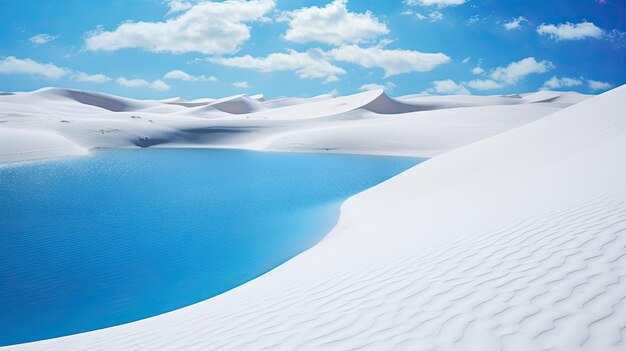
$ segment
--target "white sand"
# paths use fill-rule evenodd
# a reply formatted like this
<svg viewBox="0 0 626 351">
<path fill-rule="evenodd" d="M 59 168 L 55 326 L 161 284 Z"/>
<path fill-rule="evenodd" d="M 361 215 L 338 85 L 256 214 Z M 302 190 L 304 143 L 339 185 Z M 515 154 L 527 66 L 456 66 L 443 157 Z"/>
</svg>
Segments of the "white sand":
<svg viewBox="0 0 626 351">
<path fill-rule="evenodd" d="M 86 149 L 101 147 L 128 147 L 147 146 L 178 147 L 182 146 L 239 148 L 271 150 L 403 155 L 431 157 L 461 146 L 530 122 L 590 96 L 574 93 L 542 92 L 529 95 L 530 99 L 518 97 L 438 96 L 406 97 L 394 100 L 378 90 L 337 98 L 327 95 L 307 99 L 297 98 L 284 98 L 266 101 L 260 96 L 253 98 L 241 95 L 220 99 L 202 99 L 187 101 L 178 98 L 155 101 L 134 100 L 104 94 L 56 88 L 45 88 L 33 92 L 0 95 L 0 135 L 7 134 L 4 128 L 47 131 L 76 146 L 64 148 L 67 155 L 81 154 Z M 0 145 L 0 162 L 18 161 L 21 154 L 25 160 L 33 148 L 39 150 L 37 158 L 58 157 L 63 151 L 38 138 L 29 138 L 28 143 L 16 143 L 10 140 Z M 542 99 L 535 94 L 549 94 L 549 102 L 535 103 Z M 559 102 L 559 98 L 568 98 L 566 102 Z"/>
<path fill-rule="evenodd" d="M 121 130 L 118 135 L 144 133 L 154 139 L 176 136 L 181 143 L 192 141 L 180 130 L 224 126 L 221 138 L 201 141 L 235 147 L 363 152 L 385 154 L 440 155 L 344 202 L 338 225 L 320 244 L 255 280 L 212 299 L 160 316 L 98 331 L 12 347 L 6 349 L 60 350 L 257 349 L 408 350 L 623 350 L 626 346 L 626 158 L 626 85 L 586 101 L 580 95 L 542 92 L 518 97 L 406 97 L 401 100 L 429 111 L 385 115 L 358 107 L 354 100 L 372 101 L 378 98 L 372 93 L 343 98 L 342 102 L 353 107 L 339 114 L 291 121 L 284 115 L 260 120 L 263 101 L 250 104 L 256 111 L 237 119 L 219 112 L 177 120 L 141 112 L 142 121 L 124 117 L 132 113 L 101 113 L 75 120 L 75 134 L 39 116 L 40 125 L 63 134 L 76 143 L 90 148 L 104 142 L 119 146 L 132 145 L 133 137 L 78 136 L 77 131 L 97 127 L 103 120 Z M 323 111 L 334 99 L 323 98 L 309 102 Z M 158 128 L 136 127 L 148 118 L 159 119 Z M 450 109 L 455 100 L 465 107 Z M 227 128 L 253 129 L 236 133 Z M 16 127 L 15 117 L 7 124 Z"/>
<path fill-rule="evenodd" d="M 0 163 L 35 160 L 73 155 L 84 155 L 88 154 L 88 150 L 77 145 L 56 133 L 50 131 L 31 129 L 0 128 Z"/>
</svg>

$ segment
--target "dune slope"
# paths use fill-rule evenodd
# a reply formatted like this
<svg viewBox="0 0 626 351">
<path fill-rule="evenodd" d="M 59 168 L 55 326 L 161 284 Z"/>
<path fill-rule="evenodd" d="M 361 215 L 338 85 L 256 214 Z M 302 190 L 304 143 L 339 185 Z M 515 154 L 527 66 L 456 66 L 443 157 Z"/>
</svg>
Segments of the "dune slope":
<svg viewBox="0 0 626 351">
<path fill-rule="evenodd" d="M 55 157 L 87 155 L 88 150 L 55 133 L 43 130 L 28 130 L 8 128 L 0 128 L 0 162 L 27 161 L 37 160 Z"/>
<path fill-rule="evenodd" d="M 344 204 L 338 225 L 320 244 L 260 278 L 213 299 L 154 318 L 93 332 L 13 347 L 7 349 L 57 350 L 76 349 L 103 350 L 206 349 L 461 350 L 527 350 L 546 349 L 623 350 L 626 344 L 626 205 L 626 130 L 626 85 L 552 114 L 537 121 L 441 155 L 350 199 Z"/>
</svg>

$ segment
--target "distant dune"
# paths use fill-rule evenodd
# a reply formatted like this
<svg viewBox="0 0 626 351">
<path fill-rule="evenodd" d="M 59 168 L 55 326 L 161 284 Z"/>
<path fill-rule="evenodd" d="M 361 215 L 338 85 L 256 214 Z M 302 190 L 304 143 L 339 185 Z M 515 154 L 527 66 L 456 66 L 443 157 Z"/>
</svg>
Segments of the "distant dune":
<svg viewBox="0 0 626 351">
<path fill-rule="evenodd" d="M 195 113 L 197 106 L 177 106 L 167 102 L 144 102 L 91 94 L 97 98 L 44 97 L 35 92 L 0 96 L 0 139 L 16 130 L 26 133 L 43 130 L 47 138 L 17 138 L 0 145 L 2 161 L 28 159 L 27 150 L 45 150 L 56 145 L 62 154 L 83 154 L 86 149 L 105 146 L 131 147 L 141 138 L 160 146 L 198 146 L 317 152 L 338 152 L 424 156 L 433 158 L 344 202 L 337 226 L 316 246 L 257 279 L 217 297 L 159 316 L 98 331 L 5 348 L 9 350 L 153 350 L 157 349 L 300 350 L 622 350 L 626 349 L 626 134 L 626 85 L 598 96 L 549 91 L 509 96 L 408 96 L 392 99 L 379 90 L 338 98 L 325 96 L 309 99 L 260 100 L 242 96 L 222 100 L 228 107 Z M 109 98 L 124 104 L 124 111 L 111 112 L 111 104 Z M 175 109 L 170 113 L 155 113 L 160 104 Z"/>
<path fill-rule="evenodd" d="M 60 149 L 48 138 L 22 138 L 20 144 L 4 139 L 12 147 L 0 149 L 0 163 L 84 153 L 86 149 L 101 147 L 176 147 L 180 146 L 240 148 L 270 150 L 313 152 L 364 153 L 431 157 L 455 148 L 530 122 L 589 97 L 578 93 L 541 92 L 519 96 L 441 96 L 419 95 L 390 98 L 381 89 L 342 97 L 323 95 L 311 98 L 290 98 L 266 99 L 261 95 L 254 96 L 238 95 L 219 99 L 207 98 L 188 101 L 180 98 L 160 100 L 136 100 L 100 93 L 58 88 L 45 88 L 32 92 L 0 95 L 0 133 L 11 134 L 4 129 L 43 132 L 57 135 L 56 139 L 73 146 Z M 56 149 L 48 155 L 46 149 Z"/>
</svg>

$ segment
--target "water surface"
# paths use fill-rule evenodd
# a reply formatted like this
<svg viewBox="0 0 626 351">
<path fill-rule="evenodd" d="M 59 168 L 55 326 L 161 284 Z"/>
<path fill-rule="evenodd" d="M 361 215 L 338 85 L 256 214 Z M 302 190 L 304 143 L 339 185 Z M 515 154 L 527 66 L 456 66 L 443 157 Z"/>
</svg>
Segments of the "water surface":
<svg viewBox="0 0 626 351">
<path fill-rule="evenodd" d="M 87 157 L 0 167 L 0 346 L 50 338 L 112 326 L 156 315 L 195 303 L 229 290 L 268 271 L 318 242 L 336 224 L 340 203 L 348 197 L 395 175 L 422 161 L 414 158 L 253 152 L 233 150 L 190 149 L 101 150 Z"/>
</svg>

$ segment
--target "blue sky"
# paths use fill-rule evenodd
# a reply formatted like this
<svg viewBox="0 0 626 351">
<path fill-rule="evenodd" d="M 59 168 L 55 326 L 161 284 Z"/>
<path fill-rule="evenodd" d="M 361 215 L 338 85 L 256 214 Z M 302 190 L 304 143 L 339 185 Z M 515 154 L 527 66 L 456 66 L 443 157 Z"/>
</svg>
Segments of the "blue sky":
<svg viewBox="0 0 626 351">
<path fill-rule="evenodd" d="M 507 94 L 549 89 L 598 93 L 626 82 L 626 2 L 622 0 L 403 0 L 394 1 L 366 0 L 336 1 L 264 0 L 211 2 L 186 0 L 84 1 L 55 0 L 49 1 L 3 0 L 0 15 L 0 91 L 28 91 L 47 86 L 57 86 L 99 91 L 137 98 L 163 98 L 177 96 L 191 98 L 263 93 L 267 96 L 312 96 L 329 92 L 343 95 L 383 86 L 391 96 L 427 92 L 434 94 Z"/>
</svg>

